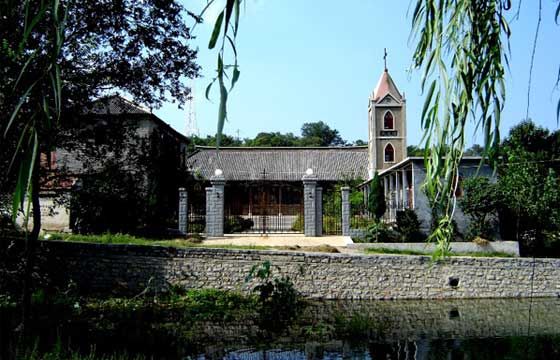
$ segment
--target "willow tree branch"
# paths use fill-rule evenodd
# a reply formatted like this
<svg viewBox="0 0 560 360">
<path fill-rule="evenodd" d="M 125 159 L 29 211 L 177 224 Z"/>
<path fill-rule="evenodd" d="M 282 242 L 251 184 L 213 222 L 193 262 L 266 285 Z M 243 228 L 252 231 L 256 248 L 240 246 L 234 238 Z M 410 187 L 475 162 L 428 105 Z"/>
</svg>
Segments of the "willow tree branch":
<svg viewBox="0 0 560 360">
<path fill-rule="evenodd" d="M 538 38 L 540 30 L 540 26 L 542 21 L 542 0 L 539 0 L 539 15 L 532 49 L 530 66 L 529 75 L 527 95 L 527 100 L 526 117 L 527 121 L 529 119 L 530 103 L 531 87 L 532 81 L 532 77 L 534 66 L 534 61 L 535 57 Z"/>
</svg>

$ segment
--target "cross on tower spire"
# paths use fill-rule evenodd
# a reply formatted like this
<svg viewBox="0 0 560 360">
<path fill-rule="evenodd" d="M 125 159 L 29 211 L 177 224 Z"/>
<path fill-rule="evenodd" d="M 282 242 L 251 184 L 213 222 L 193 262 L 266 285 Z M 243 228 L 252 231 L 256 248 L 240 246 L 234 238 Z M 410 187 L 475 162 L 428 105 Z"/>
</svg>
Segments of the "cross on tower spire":
<svg viewBox="0 0 560 360">
<path fill-rule="evenodd" d="M 384 57 L 383 55 L 384 63 L 384 68 L 386 72 L 387 70 L 387 50 L 388 49 L 384 48 Z"/>
</svg>

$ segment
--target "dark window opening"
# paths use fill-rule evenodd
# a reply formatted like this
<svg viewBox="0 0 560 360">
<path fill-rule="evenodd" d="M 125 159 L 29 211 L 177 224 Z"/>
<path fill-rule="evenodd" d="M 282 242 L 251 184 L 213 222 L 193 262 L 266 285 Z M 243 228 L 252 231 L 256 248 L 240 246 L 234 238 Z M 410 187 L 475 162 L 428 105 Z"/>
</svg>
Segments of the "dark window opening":
<svg viewBox="0 0 560 360">
<path fill-rule="evenodd" d="M 393 114 L 389 111 L 385 113 L 384 118 L 384 129 L 389 130 L 395 129 L 394 128 L 394 119 Z"/>
<path fill-rule="evenodd" d="M 384 156 L 385 162 L 394 162 L 395 155 L 393 146 L 391 144 L 387 144 L 386 148 L 385 146 Z"/>
</svg>

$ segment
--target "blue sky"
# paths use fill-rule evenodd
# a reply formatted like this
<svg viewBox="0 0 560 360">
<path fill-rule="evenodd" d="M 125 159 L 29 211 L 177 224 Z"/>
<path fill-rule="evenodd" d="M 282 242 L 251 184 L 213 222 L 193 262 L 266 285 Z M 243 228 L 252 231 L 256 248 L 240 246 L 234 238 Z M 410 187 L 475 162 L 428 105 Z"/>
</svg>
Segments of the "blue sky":
<svg viewBox="0 0 560 360">
<path fill-rule="evenodd" d="M 230 97 L 225 133 L 242 137 L 253 137 L 261 131 L 293 132 L 298 136 L 303 123 L 321 120 L 340 131 L 343 138 L 352 141 L 359 139 L 367 140 L 367 100 L 383 69 L 383 49 L 388 48 L 388 69 L 400 91 L 407 95 L 408 144 L 417 144 L 421 139 L 420 116 L 423 103 L 418 71 L 409 72 L 414 44 L 409 41 L 411 23 L 408 0 L 381 1 L 377 0 L 246 0 L 238 37 L 238 48 L 241 77 Z M 551 129 L 557 129 L 556 106 L 560 92 L 554 89 L 560 62 L 560 27 L 553 23 L 557 0 L 543 0 L 543 18 L 536 54 L 529 116 L 536 122 Z M 530 56 L 538 15 L 538 1 L 523 1 L 519 20 L 512 21 L 511 56 L 506 86 L 507 100 L 502 119 L 502 135 L 525 117 Z M 194 104 L 200 135 L 214 134 L 216 130 L 218 93 L 212 93 L 213 104 L 203 97 L 206 86 L 215 73 L 216 53 L 207 49 L 207 44 L 217 8 L 208 11 L 207 22 L 196 27 L 192 47 L 199 47 L 198 62 L 202 67 L 202 78 L 194 80 L 195 97 Z M 175 104 L 169 103 L 154 112 L 183 134 L 186 129 L 187 109 L 179 110 Z M 205 4 L 205 0 L 184 1 L 185 7 L 196 12 Z M 471 128 L 467 143 L 481 142 L 481 137 L 474 138 Z"/>
</svg>

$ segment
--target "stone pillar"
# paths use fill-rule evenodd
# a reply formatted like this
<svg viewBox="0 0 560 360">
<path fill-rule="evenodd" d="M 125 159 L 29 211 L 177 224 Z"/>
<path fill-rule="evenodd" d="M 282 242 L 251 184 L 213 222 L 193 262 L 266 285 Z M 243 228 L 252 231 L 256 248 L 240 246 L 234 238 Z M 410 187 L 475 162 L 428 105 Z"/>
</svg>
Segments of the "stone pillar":
<svg viewBox="0 0 560 360">
<path fill-rule="evenodd" d="M 315 191 L 316 197 L 315 196 L 316 202 L 316 207 L 315 211 L 316 215 L 316 236 L 322 236 L 323 228 L 323 219 L 322 198 L 323 200 L 322 193 L 322 187 L 316 187 L 316 193 Z"/>
<path fill-rule="evenodd" d="M 178 221 L 178 230 L 183 234 L 187 234 L 188 230 L 188 196 L 187 192 L 185 188 L 179 188 L 178 193 L 179 191 L 179 198 Z"/>
<path fill-rule="evenodd" d="M 384 195 L 387 200 L 387 198 L 389 189 L 388 186 L 388 176 L 384 176 L 386 177 L 383 177 L 383 183 Z"/>
<path fill-rule="evenodd" d="M 210 181 L 213 187 L 206 188 L 207 199 L 206 197 L 206 230 L 207 236 L 214 237 L 219 237 L 224 235 L 224 195 L 225 179 L 223 175 L 216 175 L 211 177 Z"/>
<path fill-rule="evenodd" d="M 304 198 L 304 232 L 305 236 L 317 236 L 317 226 L 316 199 L 317 175 L 310 174 L 303 177 L 304 190 L 303 194 Z"/>
<path fill-rule="evenodd" d="M 342 209 L 341 213 L 342 219 L 342 236 L 350 236 L 350 202 L 349 200 L 350 188 L 346 186 L 341 188 L 341 201 Z"/>
<path fill-rule="evenodd" d="M 394 188 L 393 173 L 389 173 L 388 178 L 389 187 L 388 191 L 389 199 L 388 205 L 389 209 L 389 221 L 392 222 L 394 218 L 394 216 L 393 218 L 395 204 L 394 203 Z"/>
<path fill-rule="evenodd" d="M 408 195 L 409 187 L 407 175 L 407 170 L 403 170 L 402 173 L 403 193 L 403 208 L 406 209 L 408 208 Z"/>
<path fill-rule="evenodd" d="M 395 173 L 395 185 L 396 211 L 400 210 L 401 206 L 401 194 L 400 192 L 401 188 L 399 179 L 400 177 L 400 171 L 397 170 Z"/>
</svg>

